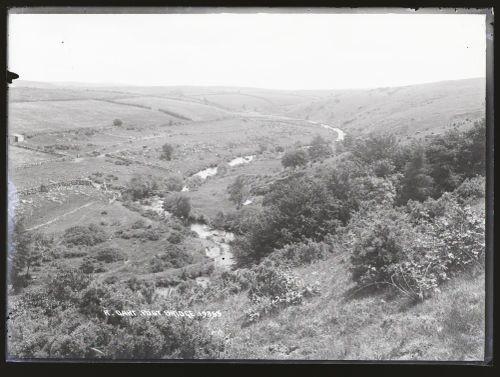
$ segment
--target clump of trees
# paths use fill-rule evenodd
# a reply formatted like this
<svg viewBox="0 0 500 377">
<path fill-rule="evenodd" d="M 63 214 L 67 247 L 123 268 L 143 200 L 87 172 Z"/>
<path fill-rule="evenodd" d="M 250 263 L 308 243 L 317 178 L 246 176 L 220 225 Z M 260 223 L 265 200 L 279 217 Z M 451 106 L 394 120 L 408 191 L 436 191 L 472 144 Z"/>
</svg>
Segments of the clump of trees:
<svg viewBox="0 0 500 377">
<path fill-rule="evenodd" d="M 127 184 L 125 189 L 124 196 L 127 199 L 133 200 L 137 200 L 145 198 L 151 195 L 155 191 L 159 189 L 159 184 L 156 178 L 150 176 L 135 174 L 130 180 Z"/>
<path fill-rule="evenodd" d="M 288 168 L 288 167 L 295 168 L 299 167 L 304 166 L 306 165 L 308 161 L 307 154 L 304 150 L 299 148 L 295 148 L 295 149 L 287 151 L 283 156 L 281 160 L 283 167 Z"/>
<path fill-rule="evenodd" d="M 166 197 L 163 205 L 163 209 L 169 212 L 176 217 L 186 222 L 188 219 L 190 214 L 191 208 L 190 198 L 180 193 L 174 193 L 176 194 L 171 194 Z"/>
<path fill-rule="evenodd" d="M 309 150 L 308 148 L 309 157 L 312 161 L 324 158 L 329 156 L 333 153 L 332 148 L 329 142 L 319 135 L 316 135 L 312 141 Z"/>
<path fill-rule="evenodd" d="M 330 237 L 351 234 L 344 242 L 336 240 L 337 244 L 349 245 L 346 251 L 351 253 L 352 276 L 359 286 L 390 287 L 413 299 L 422 299 L 433 293 L 441 282 L 471 266 L 481 266 L 484 253 L 484 223 L 467 204 L 484 196 L 485 153 L 485 124 L 482 120 L 465 132 L 451 131 L 423 142 L 400 145 L 393 135 L 371 135 L 359 138 L 348 138 L 341 148 L 344 158 L 309 171 L 289 172 L 287 177 L 278 181 L 270 187 L 264 198 L 262 210 L 248 215 L 238 223 L 245 224 L 245 232 L 237 237 L 233 244 L 233 248 L 238 267 L 246 267 L 258 264 L 265 258 L 285 260 L 288 255 L 291 264 L 327 256 L 319 245 L 331 242 Z M 290 162 L 286 166 L 299 166 Z M 305 242 L 316 246 L 308 247 Z"/>
</svg>

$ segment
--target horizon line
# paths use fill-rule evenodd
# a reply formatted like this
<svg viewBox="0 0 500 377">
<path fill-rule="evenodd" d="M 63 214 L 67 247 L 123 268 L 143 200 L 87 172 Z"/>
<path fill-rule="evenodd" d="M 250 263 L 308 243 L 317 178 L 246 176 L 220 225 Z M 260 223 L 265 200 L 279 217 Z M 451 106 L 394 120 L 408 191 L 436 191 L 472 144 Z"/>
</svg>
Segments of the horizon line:
<svg viewBox="0 0 500 377">
<path fill-rule="evenodd" d="M 352 87 L 321 89 L 289 89 L 277 88 L 229 85 L 203 85 L 183 84 L 163 85 L 165 84 L 153 85 L 142 84 L 120 83 L 110 83 L 99 81 L 94 82 L 74 81 L 49 81 L 25 79 L 16 79 L 11 85 L 15 87 L 16 83 L 21 84 L 27 82 L 53 85 L 56 86 L 73 86 L 104 87 L 126 87 L 149 88 L 172 88 L 179 87 L 202 88 L 223 88 L 268 90 L 277 91 L 325 91 L 362 90 L 368 90 L 390 88 L 400 88 L 412 86 L 426 85 L 439 83 L 459 81 L 486 79 L 486 76 L 478 76 L 474 77 L 454 79 L 448 79 L 416 83 L 412 84 L 394 85 L 367 87 Z"/>
</svg>

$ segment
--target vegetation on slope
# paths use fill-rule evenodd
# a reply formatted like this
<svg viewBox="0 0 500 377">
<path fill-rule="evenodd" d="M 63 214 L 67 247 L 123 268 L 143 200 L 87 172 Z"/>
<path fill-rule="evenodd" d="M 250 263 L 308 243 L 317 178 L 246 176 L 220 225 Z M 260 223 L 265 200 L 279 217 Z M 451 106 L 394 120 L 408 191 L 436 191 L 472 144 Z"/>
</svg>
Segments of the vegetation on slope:
<svg viewBox="0 0 500 377">
<path fill-rule="evenodd" d="M 27 262 L 14 262 L 42 244 L 23 239 L 23 229 L 19 226 L 13 263 L 19 276 L 27 278 L 9 301 L 9 355 L 13 358 L 229 358 L 478 360 L 483 357 L 484 331 L 484 166 L 485 125 L 483 120 L 466 132 L 453 131 L 418 145 L 401 145 L 394 138 L 374 135 L 359 139 L 347 139 L 332 158 L 322 154 L 303 166 L 287 170 L 266 189 L 261 208 L 254 210 L 240 209 L 234 217 L 224 215 L 216 221 L 230 226 L 237 234 L 233 247 L 237 263 L 234 271 L 212 273 L 207 285 L 199 285 L 185 269 L 167 295 L 159 294 L 155 272 L 174 258 L 180 263 L 173 267 L 195 265 L 194 257 L 184 257 L 192 238 L 186 222 L 168 218 L 156 231 L 146 223 L 135 226 L 141 233 L 137 238 L 165 248 L 165 252 L 155 258 L 138 248 L 152 274 L 128 279 L 101 279 L 98 262 L 103 262 L 106 268 L 119 268 L 122 256 L 97 229 L 72 228 L 52 242 L 60 242 L 72 249 L 88 243 L 95 252 L 95 267 L 74 268 L 67 258 L 46 259 L 52 273 L 35 283 L 30 281 Z M 147 199 L 154 189 L 148 180 L 135 179 L 132 191 Z M 140 310 L 151 312 L 169 310 L 183 315 L 141 315 Z M 107 315 L 106 311 L 120 311 L 119 315 Z M 161 221 L 151 214 L 152 222 Z"/>
</svg>

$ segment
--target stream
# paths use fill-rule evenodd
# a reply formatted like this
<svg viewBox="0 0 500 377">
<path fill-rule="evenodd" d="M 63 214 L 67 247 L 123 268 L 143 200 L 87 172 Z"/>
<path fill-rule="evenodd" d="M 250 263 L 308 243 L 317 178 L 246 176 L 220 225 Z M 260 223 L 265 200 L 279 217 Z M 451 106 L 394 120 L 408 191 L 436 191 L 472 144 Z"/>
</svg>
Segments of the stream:
<svg viewBox="0 0 500 377">
<path fill-rule="evenodd" d="M 213 260 L 215 267 L 224 270 L 229 270 L 235 261 L 231 250 L 230 242 L 236 237 L 233 233 L 222 230 L 210 228 L 207 224 L 195 222 L 190 224 L 190 229 L 196 233 L 202 242 L 206 255 Z M 163 199 L 158 196 L 154 196 L 149 199 L 149 204 L 139 203 L 146 210 L 152 210 L 164 219 L 172 215 L 163 209 Z M 226 163 L 231 167 L 250 163 L 255 159 L 255 155 L 249 155 L 247 156 L 237 157 Z M 218 167 L 209 167 L 194 174 L 191 176 L 197 176 L 204 180 L 217 174 Z M 336 141 L 344 140 L 345 132 L 339 129 L 326 124 L 308 120 L 307 122 L 329 129 L 337 133 L 337 137 Z M 201 285 L 206 285 L 209 281 L 209 277 L 200 277 L 195 280 Z M 252 203 L 252 199 L 248 199 L 242 204 L 245 206 Z M 181 191 L 185 192 L 189 191 L 189 186 L 184 186 Z"/>
</svg>

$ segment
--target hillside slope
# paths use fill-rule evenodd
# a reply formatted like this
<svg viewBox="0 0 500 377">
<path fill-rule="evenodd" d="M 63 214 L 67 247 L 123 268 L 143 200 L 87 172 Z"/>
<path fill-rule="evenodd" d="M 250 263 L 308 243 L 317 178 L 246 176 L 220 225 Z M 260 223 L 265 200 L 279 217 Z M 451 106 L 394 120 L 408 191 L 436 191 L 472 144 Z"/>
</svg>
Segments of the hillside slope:
<svg viewBox="0 0 500 377">
<path fill-rule="evenodd" d="M 453 124 L 469 124 L 485 115 L 485 79 L 470 79 L 400 87 L 365 90 L 334 91 L 322 98 L 309 103 L 288 107 L 287 112 L 292 116 L 328 122 L 347 131 L 363 133 L 385 131 L 403 135 L 412 134 L 418 132 L 426 133 L 439 132 Z"/>
</svg>

